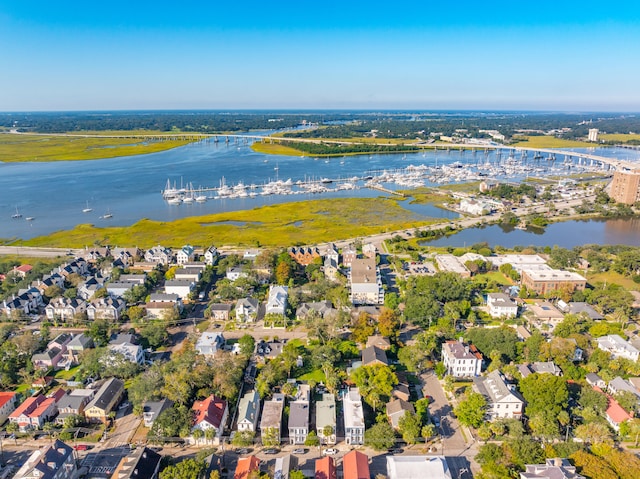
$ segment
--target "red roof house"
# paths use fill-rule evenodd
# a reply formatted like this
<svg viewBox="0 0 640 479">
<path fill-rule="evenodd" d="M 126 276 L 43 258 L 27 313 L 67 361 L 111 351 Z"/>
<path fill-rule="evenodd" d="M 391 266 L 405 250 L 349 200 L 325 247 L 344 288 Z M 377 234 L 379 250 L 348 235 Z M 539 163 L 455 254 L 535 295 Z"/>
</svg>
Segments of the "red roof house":
<svg viewBox="0 0 640 479">
<path fill-rule="evenodd" d="M 334 461 L 329 455 L 324 457 L 316 460 L 315 467 L 315 479 L 337 479 L 337 473 Z"/>
<path fill-rule="evenodd" d="M 216 437 L 220 438 L 227 420 L 228 408 L 226 401 L 213 395 L 212 395 L 202 401 L 196 401 L 192 408 L 195 413 L 193 430 L 198 429 L 205 431 L 212 428 L 216 430 Z"/>
<path fill-rule="evenodd" d="M 7 419 L 10 414 L 15 410 L 16 406 L 16 393 L 12 392 L 0 392 L 0 425 L 4 423 Z"/>
<path fill-rule="evenodd" d="M 238 460 L 237 466 L 234 475 L 234 479 L 247 479 L 253 471 L 259 471 L 260 461 L 256 456 L 252 455 L 252 456 L 240 458 Z"/>
<path fill-rule="evenodd" d="M 356 450 L 352 450 L 343 457 L 343 475 L 344 479 L 370 479 L 370 474 L 368 456 L 365 454 Z"/>
<path fill-rule="evenodd" d="M 13 268 L 13 272 L 23 278 L 25 278 L 28 273 L 33 269 L 31 265 L 25 264 Z"/>
<path fill-rule="evenodd" d="M 9 415 L 10 422 L 18 424 L 22 432 L 33 428 L 40 429 L 45 423 L 55 416 L 57 412 L 56 403 L 56 397 L 51 397 L 47 398 L 40 394 L 27 399 Z"/>
</svg>

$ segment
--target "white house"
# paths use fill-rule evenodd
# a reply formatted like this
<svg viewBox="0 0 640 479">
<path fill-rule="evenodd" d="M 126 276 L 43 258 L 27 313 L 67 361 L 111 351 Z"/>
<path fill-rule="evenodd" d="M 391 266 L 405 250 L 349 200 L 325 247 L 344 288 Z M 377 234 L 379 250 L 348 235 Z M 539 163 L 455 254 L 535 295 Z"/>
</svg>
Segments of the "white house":
<svg viewBox="0 0 640 479">
<path fill-rule="evenodd" d="M 176 279 L 172 280 L 167 280 L 165 283 L 165 294 L 176 294 L 182 299 L 186 299 L 188 297 L 195 287 L 195 282 L 192 280 L 185 280 Z"/>
<path fill-rule="evenodd" d="M 214 355 L 223 348 L 225 341 L 223 335 L 220 333 L 207 331 L 202 334 L 198 340 L 195 347 L 196 351 L 200 354 L 205 355 Z"/>
<path fill-rule="evenodd" d="M 250 431 L 255 432 L 260 411 L 260 398 L 258 393 L 255 390 L 245 393 L 240 401 L 238 410 L 237 429 L 239 431 Z"/>
<path fill-rule="evenodd" d="M 146 262 L 166 265 L 171 263 L 173 259 L 173 255 L 170 249 L 167 248 L 160 245 L 158 245 L 146 251 L 144 255 L 144 259 Z"/>
<path fill-rule="evenodd" d="M 599 349 L 609 352 L 614 358 L 625 358 L 634 361 L 638 361 L 640 355 L 640 351 L 628 342 L 618 335 L 614 334 L 601 337 L 596 339 Z"/>
<path fill-rule="evenodd" d="M 180 266 L 188 262 L 193 261 L 194 257 L 194 248 L 190 245 L 184 245 L 176 254 L 176 261 Z"/>
<path fill-rule="evenodd" d="M 364 441 L 365 424 L 364 419 L 363 408 L 360 394 L 358 388 L 350 388 L 343 398 L 343 413 L 345 436 L 345 441 L 347 445 L 362 445 Z"/>
<path fill-rule="evenodd" d="M 351 300 L 354 305 L 369 305 L 382 304 L 384 301 L 384 292 L 379 268 L 377 267 L 375 258 L 363 258 L 361 259 L 355 259 L 351 262 L 351 266 L 348 277 L 351 291 Z"/>
<path fill-rule="evenodd" d="M 217 262 L 219 258 L 219 253 L 216 247 L 215 246 L 211 246 L 205 251 L 204 255 L 205 259 L 205 263 L 210 266 L 215 265 Z"/>
<path fill-rule="evenodd" d="M 288 286 L 270 286 L 269 293 L 265 311 L 266 311 L 266 314 L 274 314 L 285 315 L 286 311 L 288 294 Z"/>
<path fill-rule="evenodd" d="M 442 355 L 445 368 L 446 367 L 447 373 L 455 377 L 470 377 L 479 376 L 481 371 L 483 357 L 474 346 L 463 343 L 461 337 L 460 341 L 448 341 L 443 344 L 442 349 Z"/>
<path fill-rule="evenodd" d="M 474 389 L 479 393 L 483 395 L 487 401 L 488 407 L 486 414 L 489 420 L 497 418 L 513 418 L 520 419 L 523 412 L 524 400 L 514 386 L 508 384 L 502 374 L 497 369 L 483 377 L 478 377 L 474 378 Z"/>
<path fill-rule="evenodd" d="M 256 321 L 258 315 L 259 307 L 259 300 L 252 298 L 248 297 L 239 299 L 236 303 L 236 320 L 239 322 L 252 322 Z"/>
<path fill-rule="evenodd" d="M 108 348 L 112 353 L 116 353 L 122 355 L 127 361 L 141 365 L 144 363 L 144 353 L 143 348 L 139 345 L 134 344 L 126 342 L 125 343 L 113 344 L 109 344 Z"/>
<path fill-rule="evenodd" d="M 192 430 L 200 429 L 205 432 L 209 429 L 215 430 L 217 439 L 221 438 L 227 420 L 228 412 L 228 406 L 226 401 L 213 395 L 212 395 L 203 400 L 195 402 L 192 408 L 195 416 Z"/>
<path fill-rule="evenodd" d="M 230 280 L 231 281 L 235 281 L 240 278 L 243 277 L 243 278 L 248 277 L 248 273 L 244 271 L 244 268 L 240 266 L 234 266 L 236 267 L 229 268 L 227 269 L 226 274 L 226 278 Z"/>
<path fill-rule="evenodd" d="M 501 293 L 489 293 L 487 296 L 487 303 L 490 315 L 495 318 L 500 317 L 513 317 L 517 316 L 518 310 L 518 306 L 507 294 Z"/>
</svg>

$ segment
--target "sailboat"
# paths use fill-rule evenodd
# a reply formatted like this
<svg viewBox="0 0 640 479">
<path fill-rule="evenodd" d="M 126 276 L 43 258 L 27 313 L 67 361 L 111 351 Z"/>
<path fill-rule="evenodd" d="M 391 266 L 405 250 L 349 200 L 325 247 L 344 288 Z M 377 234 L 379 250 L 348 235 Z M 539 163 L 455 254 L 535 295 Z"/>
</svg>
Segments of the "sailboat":
<svg viewBox="0 0 640 479">
<path fill-rule="evenodd" d="M 109 219 L 113 217 L 113 214 L 110 213 L 110 209 L 107 209 L 107 211 L 102 217 L 102 219 Z"/>
<path fill-rule="evenodd" d="M 87 199 L 86 206 L 82 211 L 83 213 L 87 213 L 92 211 L 92 208 L 89 207 L 89 204 Z"/>
<path fill-rule="evenodd" d="M 30 222 L 31 221 L 32 221 L 36 218 L 34 217 L 29 216 L 31 217 L 26 217 L 25 220 Z"/>
<path fill-rule="evenodd" d="M 12 219 L 18 219 L 22 217 L 22 215 L 19 211 L 17 206 L 16 205 L 16 210 L 15 214 L 12 215 Z"/>
</svg>

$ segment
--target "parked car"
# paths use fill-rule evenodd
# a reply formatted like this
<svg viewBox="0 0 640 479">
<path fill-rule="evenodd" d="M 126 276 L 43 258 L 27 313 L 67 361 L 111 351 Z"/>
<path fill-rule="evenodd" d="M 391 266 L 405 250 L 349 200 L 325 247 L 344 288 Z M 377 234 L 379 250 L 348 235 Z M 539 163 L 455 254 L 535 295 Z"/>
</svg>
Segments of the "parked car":
<svg viewBox="0 0 640 479">
<path fill-rule="evenodd" d="M 242 448 L 240 449 L 236 450 L 237 454 L 242 455 L 248 454 L 253 451 L 252 450 L 247 448 Z"/>
<path fill-rule="evenodd" d="M 333 448 L 326 448 L 328 449 L 324 449 L 322 452 L 323 455 L 334 455 L 338 453 L 339 452 L 337 449 Z"/>
<path fill-rule="evenodd" d="M 292 451 L 293 454 L 305 454 L 307 451 L 307 449 L 303 448 L 297 448 Z"/>
<path fill-rule="evenodd" d="M 264 454 L 271 455 L 277 454 L 279 451 L 278 449 L 272 448 L 268 448 L 270 449 L 265 449 L 263 452 Z"/>
</svg>

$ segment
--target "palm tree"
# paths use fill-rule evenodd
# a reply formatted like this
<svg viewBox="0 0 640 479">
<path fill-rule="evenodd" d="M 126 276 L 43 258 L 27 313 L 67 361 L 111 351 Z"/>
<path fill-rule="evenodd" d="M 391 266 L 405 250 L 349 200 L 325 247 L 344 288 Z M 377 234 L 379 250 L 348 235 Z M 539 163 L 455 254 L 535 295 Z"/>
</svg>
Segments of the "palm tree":
<svg viewBox="0 0 640 479">
<path fill-rule="evenodd" d="M 206 434 L 200 429 L 195 429 L 192 434 L 194 439 L 195 439 L 196 443 L 198 443 L 202 437 Z"/>
<path fill-rule="evenodd" d="M 208 428 L 205 432 L 205 437 L 208 442 L 213 442 L 217 434 L 217 433 L 216 429 L 212 428 Z"/>
</svg>

